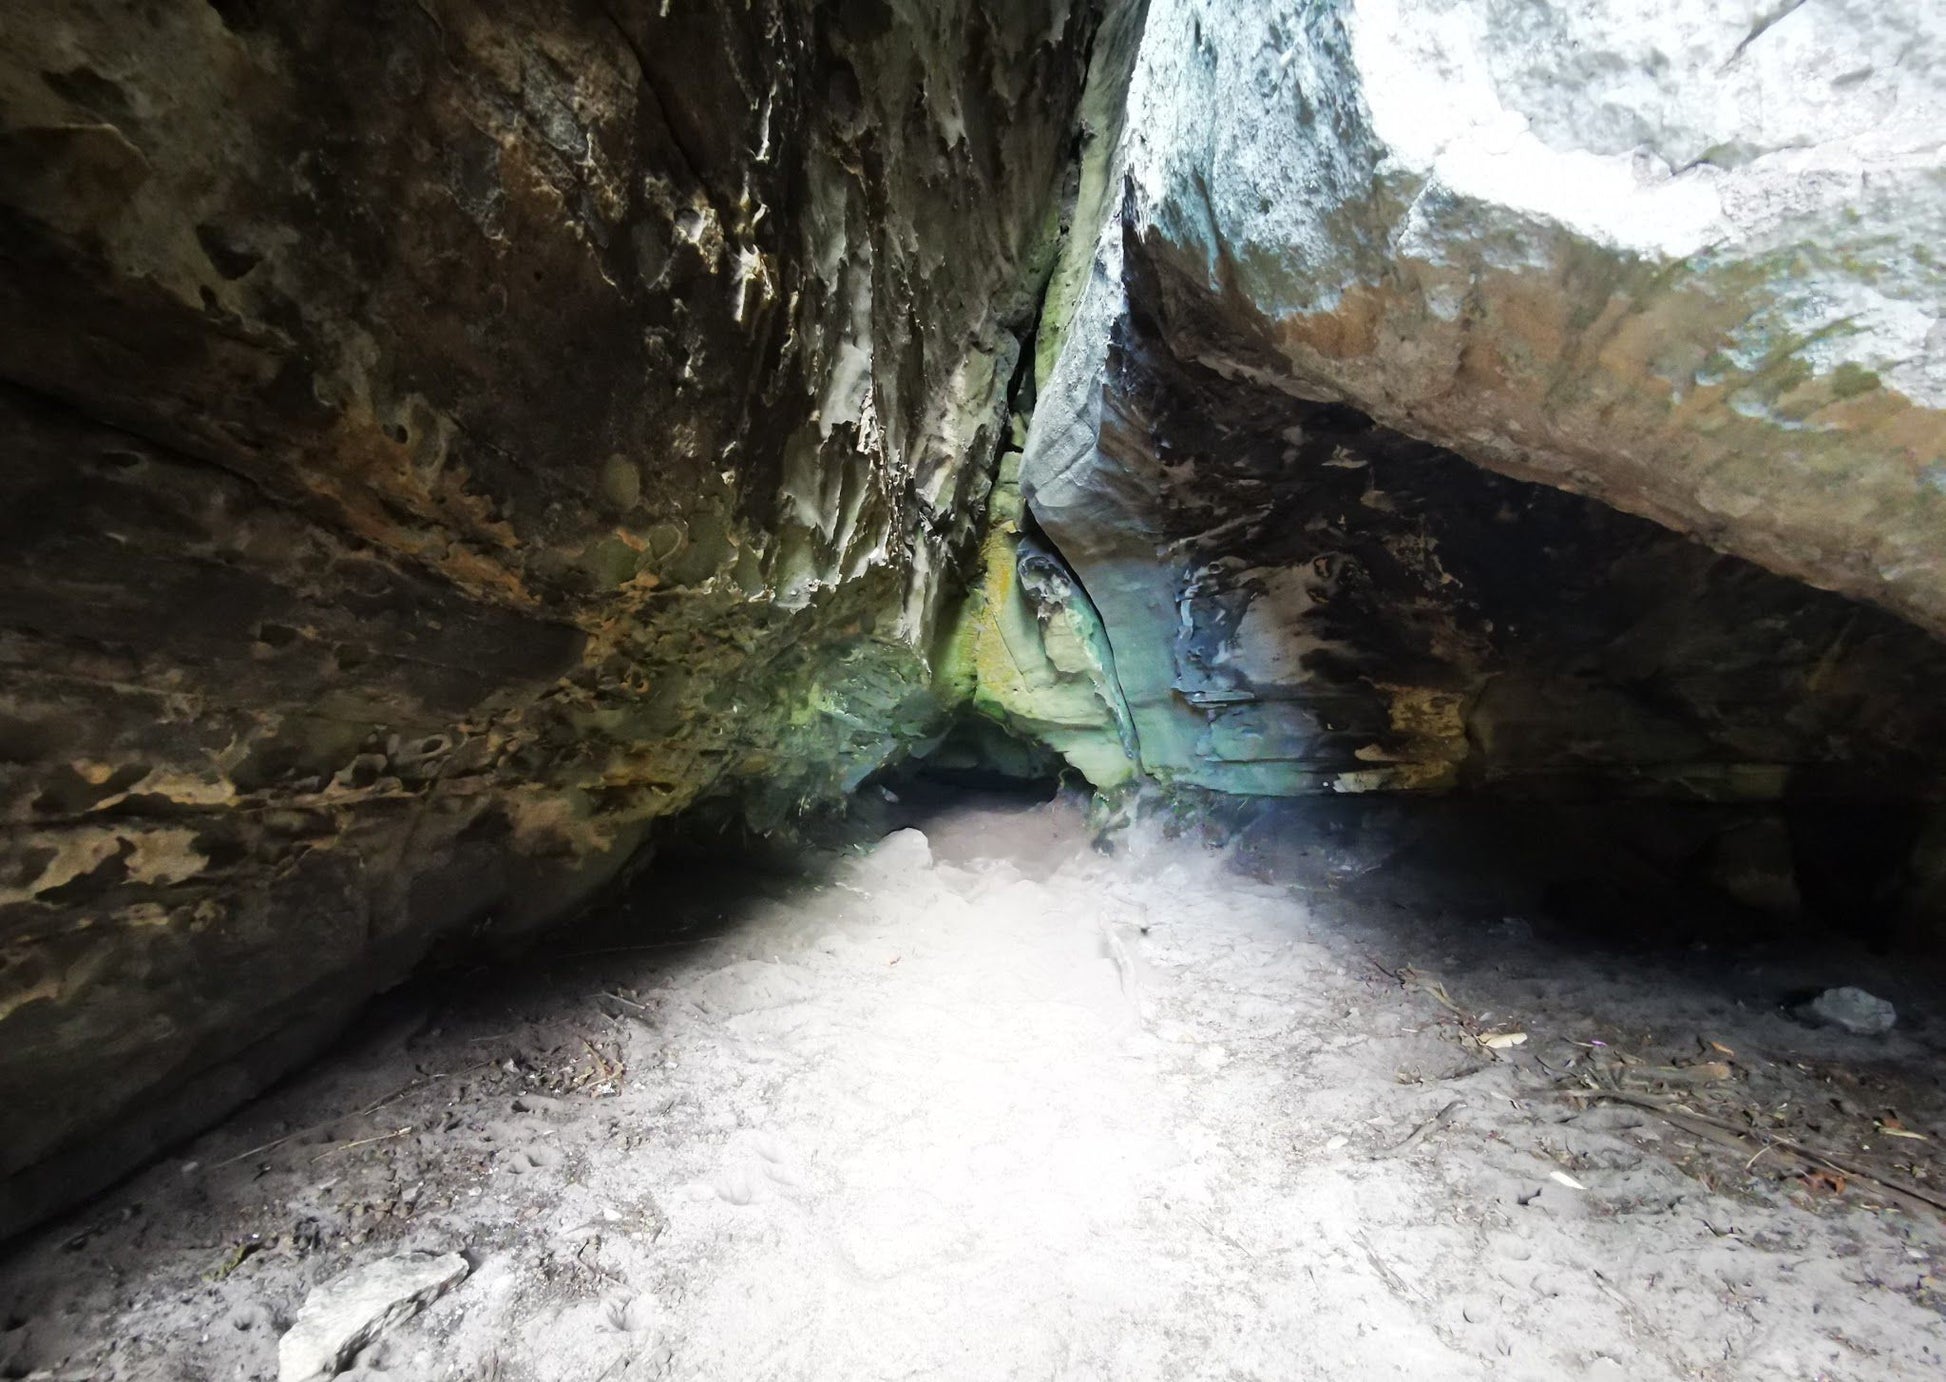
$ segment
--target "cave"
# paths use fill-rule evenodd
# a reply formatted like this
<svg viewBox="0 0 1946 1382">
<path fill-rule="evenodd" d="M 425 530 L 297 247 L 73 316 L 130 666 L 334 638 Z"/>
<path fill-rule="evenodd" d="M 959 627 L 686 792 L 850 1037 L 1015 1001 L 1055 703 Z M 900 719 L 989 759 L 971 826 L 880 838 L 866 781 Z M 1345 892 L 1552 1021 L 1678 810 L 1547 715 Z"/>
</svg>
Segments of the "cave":
<svg viewBox="0 0 1946 1382">
<path fill-rule="evenodd" d="M 9 2 L 0 30 L 0 1379 L 1189 1378 L 1919 1378 L 1946 1359 L 1946 270 L 1946 17 L 1919 0 L 1655 6 L 1640 0 L 421 0 Z"/>
</svg>

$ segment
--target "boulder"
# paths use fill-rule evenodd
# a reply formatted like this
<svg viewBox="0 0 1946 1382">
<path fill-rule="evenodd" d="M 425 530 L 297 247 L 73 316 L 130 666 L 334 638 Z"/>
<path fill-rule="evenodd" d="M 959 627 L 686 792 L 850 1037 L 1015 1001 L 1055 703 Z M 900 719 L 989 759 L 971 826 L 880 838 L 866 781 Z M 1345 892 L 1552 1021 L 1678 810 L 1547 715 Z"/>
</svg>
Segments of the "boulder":
<svg viewBox="0 0 1946 1382">
<path fill-rule="evenodd" d="M 1100 625 L 1139 772 L 1174 784 L 1240 794 L 1458 790 L 1740 801 L 1936 793 L 1946 742 L 1935 697 L 1946 617 L 1945 273 L 1931 249 L 1946 218 L 1938 68 L 1946 17 L 1921 5 L 1518 5 L 1489 0 L 1343 0 L 1322 4 L 1157 0 L 1104 29 L 1083 111 L 1112 113 L 1089 123 L 1074 234 L 1053 279 L 1035 357 L 1040 394 L 1019 468 L 1028 526 L 1058 553 Z"/>
<path fill-rule="evenodd" d="M 761 831 L 842 793 L 943 721 L 933 648 L 977 546 L 1012 381 L 1053 256 L 1094 7 L 957 1 L 833 6 L 793 0 L 570 6 L 527 0 L 385 6 L 22 1 L 0 26 L 0 760 L 0 1235 L 220 1114 L 317 1045 L 442 940 L 502 939 L 562 914 L 645 853 L 660 821 L 706 796 L 736 801 Z"/>
</svg>

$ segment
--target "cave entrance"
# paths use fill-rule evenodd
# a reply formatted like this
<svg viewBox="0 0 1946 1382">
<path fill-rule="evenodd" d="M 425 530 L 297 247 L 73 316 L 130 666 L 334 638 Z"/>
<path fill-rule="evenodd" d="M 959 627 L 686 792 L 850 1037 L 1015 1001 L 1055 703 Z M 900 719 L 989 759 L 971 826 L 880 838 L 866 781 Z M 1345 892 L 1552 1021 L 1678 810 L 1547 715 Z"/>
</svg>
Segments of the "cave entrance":
<svg viewBox="0 0 1946 1382">
<path fill-rule="evenodd" d="M 1051 801 L 1066 784 L 1080 788 L 1086 785 L 1058 753 L 986 717 L 969 713 L 956 716 L 943 735 L 867 783 L 867 788 L 905 800 L 947 803 L 966 793 L 986 794 L 1029 802 Z"/>
</svg>

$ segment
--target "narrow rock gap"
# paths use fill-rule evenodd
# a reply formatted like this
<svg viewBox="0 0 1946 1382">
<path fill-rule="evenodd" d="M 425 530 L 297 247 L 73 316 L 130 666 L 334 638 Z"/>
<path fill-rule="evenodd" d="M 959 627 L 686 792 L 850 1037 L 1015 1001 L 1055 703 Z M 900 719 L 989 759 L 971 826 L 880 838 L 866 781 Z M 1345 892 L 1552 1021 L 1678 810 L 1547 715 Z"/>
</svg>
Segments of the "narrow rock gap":
<svg viewBox="0 0 1946 1382">
<path fill-rule="evenodd" d="M 1664 8 L 1439 0 L 729 0 L 88 7 L 18 0 L 0 70 L 0 1216 L 0 1376 L 40 1379 L 1223 1378 L 1908 1378 L 1938 1374 L 1946 1297 L 1946 560 L 1939 126 L 1946 22 L 1913 0 Z"/>
</svg>

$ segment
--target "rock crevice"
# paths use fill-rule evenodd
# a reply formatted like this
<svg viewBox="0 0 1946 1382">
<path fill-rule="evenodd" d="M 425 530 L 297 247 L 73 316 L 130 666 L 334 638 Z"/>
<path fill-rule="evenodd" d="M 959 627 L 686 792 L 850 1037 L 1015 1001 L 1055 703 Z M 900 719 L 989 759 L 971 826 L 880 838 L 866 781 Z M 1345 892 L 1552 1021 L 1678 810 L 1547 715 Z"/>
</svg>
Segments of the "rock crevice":
<svg viewBox="0 0 1946 1382">
<path fill-rule="evenodd" d="M 1049 0 L 321 3 L 305 7 L 21 0 L 0 31 L 0 814 L 0 1234 L 53 1209 L 262 1087 L 440 945 L 505 941 L 564 914 L 653 852 L 659 822 L 706 804 L 772 832 L 978 717 L 1037 771 L 1051 752 L 1106 794 L 1158 783 L 1183 801 L 1376 792 L 1751 808 L 1694 857 L 1762 907 L 1843 893 L 1851 876 L 1805 842 L 1867 819 L 1912 890 L 1944 903 L 1946 472 L 1941 65 L 1946 21 L 1920 5 L 1537 6 L 1502 0 Z"/>
</svg>

